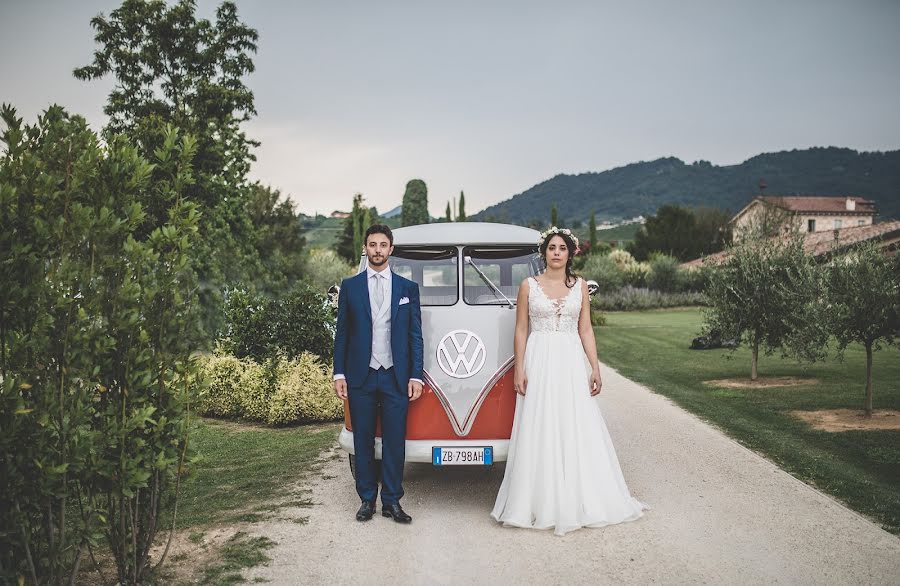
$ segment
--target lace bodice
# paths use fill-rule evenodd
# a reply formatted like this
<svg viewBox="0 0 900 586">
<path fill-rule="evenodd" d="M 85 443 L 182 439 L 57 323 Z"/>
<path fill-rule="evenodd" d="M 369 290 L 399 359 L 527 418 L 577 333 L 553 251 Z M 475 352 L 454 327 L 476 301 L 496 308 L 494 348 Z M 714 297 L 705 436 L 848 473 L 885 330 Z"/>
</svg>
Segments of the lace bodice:
<svg viewBox="0 0 900 586">
<path fill-rule="evenodd" d="M 556 300 L 550 299 L 543 291 L 536 279 L 529 277 L 529 297 L 528 295 L 530 324 L 532 332 L 564 332 L 577 333 L 579 315 L 581 310 L 582 296 L 581 277 L 577 279 L 575 284 L 565 298 Z"/>
</svg>

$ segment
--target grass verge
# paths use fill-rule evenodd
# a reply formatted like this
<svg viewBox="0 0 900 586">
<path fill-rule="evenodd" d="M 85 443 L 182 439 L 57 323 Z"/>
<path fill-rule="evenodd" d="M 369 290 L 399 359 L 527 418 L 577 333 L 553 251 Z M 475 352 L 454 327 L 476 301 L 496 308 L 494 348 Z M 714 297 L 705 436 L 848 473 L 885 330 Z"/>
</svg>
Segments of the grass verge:
<svg viewBox="0 0 900 586">
<path fill-rule="evenodd" d="M 691 340 L 699 334 L 702 323 L 701 309 L 689 309 L 606 313 L 607 324 L 596 329 L 600 359 L 624 375 L 668 397 L 687 410 L 712 423 L 749 448 L 765 455 L 791 474 L 833 496 L 882 525 L 885 530 L 900 536 L 900 431 L 849 431 L 837 433 L 818 431 L 790 415 L 789 411 L 844 408 L 862 409 L 865 383 L 865 354 L 861 347 L 848 347 L 843 363 L 833 359 L 810 365 L 776 357 L 760 357 L 760 376 L 797 376 L 818 378 L 818 384 L 758 389 L 719 388 L 703 384 L 705 380 L 750 377 L 750 351 L 743 347 L 732 353 L 726 350 L 689 350 Z M 874 408 L 900 409 L 900 357 L 896 348 L 885 348 L 873 356 Z"/>
</svg>

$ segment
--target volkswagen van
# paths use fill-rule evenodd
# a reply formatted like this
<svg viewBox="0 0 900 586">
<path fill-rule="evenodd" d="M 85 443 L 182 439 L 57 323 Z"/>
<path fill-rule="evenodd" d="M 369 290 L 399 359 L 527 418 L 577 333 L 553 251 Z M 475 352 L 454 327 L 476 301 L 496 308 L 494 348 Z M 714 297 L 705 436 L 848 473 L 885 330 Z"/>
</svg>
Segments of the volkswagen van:
<svg viewBox="0 0 900 586">
<path fill-rule="evenodd" d="M 538 252 L 539 231 L 524 227 L 491 223 L 461 222 L 411 226 L 394 230 L 394 251 L 389 264 L 395 273 L 416 282 L 420 290 L 424 352 L 424 388 L 421 397 L 409 404 L 406 439 L 406 461 L 447 465 L 488 465 L 506 460 L 516 401 L 513 385 L 515 308 L 519 284 L 526 278 L 541 273 L 545 268 Z M 351 472 L 354 465 L 352 427 L 348 404 L 344 403 L 344 429 L 340 432 L 339 443 L 350 455 Z M 376 460 L 381 458 L 380 422 L 376 429 Z M 363 254 L 358 271 L 366 270 L 366 258 Z"/>
</svg>

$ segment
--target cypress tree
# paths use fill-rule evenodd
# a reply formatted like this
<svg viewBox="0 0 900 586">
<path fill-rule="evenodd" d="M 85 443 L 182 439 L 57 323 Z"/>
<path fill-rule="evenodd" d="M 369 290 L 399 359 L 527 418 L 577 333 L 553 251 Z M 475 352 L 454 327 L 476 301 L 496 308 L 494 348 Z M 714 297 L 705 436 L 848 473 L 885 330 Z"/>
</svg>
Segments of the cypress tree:
<svg viewBox="0 0 900 586">
<path fill-rule="evenodd" d="M 554 226 L 558 226 L 558 212 L 556 204 L 554 203 L 551 207 L 551 227 Z"/>
<path fill-rule="evenodd" d="M 452 222 L 452 219 L 450 202 L 448 200 L 445 215 L 445 221 L 448 222 Z"/>
<path fill-rule="evenodd" d="M 401 220 L 402 226 L 407 226 L 421 224 L 427 224 L 429 220 L 427 198 L 427 188 L 425 182 L 420 179 L 413 179 L 407 183 L 405 192 L 402 203 L 402 211 Z"/>
<path fill-rule="evenodd" d="M 465 200 L 464 193 L 462 190 L 460 194 L 459 204 L 458 208 L 457 221 L 463 222 L 466 221 L 465 204 Z"/>
<path fill-rule="evenodd" d="M 590 248 L 592 251 L 596 249 L 597 243 L 597 230 L 595 214 L 596 213 L 592 212 L 590 217 L 589 226 L 589 236 Z"/>
</svg>

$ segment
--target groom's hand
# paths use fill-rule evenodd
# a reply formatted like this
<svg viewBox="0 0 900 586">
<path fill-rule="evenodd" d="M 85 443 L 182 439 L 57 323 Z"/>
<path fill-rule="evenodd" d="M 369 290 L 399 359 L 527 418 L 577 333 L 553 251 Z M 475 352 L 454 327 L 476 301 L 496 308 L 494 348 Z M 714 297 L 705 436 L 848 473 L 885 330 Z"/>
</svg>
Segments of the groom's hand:
<svg viewBox="0 0 900 586">
<path fill-rule="evenodd" d="M 408 381 L 408 394 L 410 401 L 414 401 L 420 397 L 422 393 L 423 388 L 423 384 L 421 382 L 413 380 Z"/>
<path fill-rule="evenodd" d="M 346 379 L 338 379 L 334 381 L 334 387 L 335 393 L 337 397 L 343 400 L 347 400 L 347 386 Z"/>
</svg>

